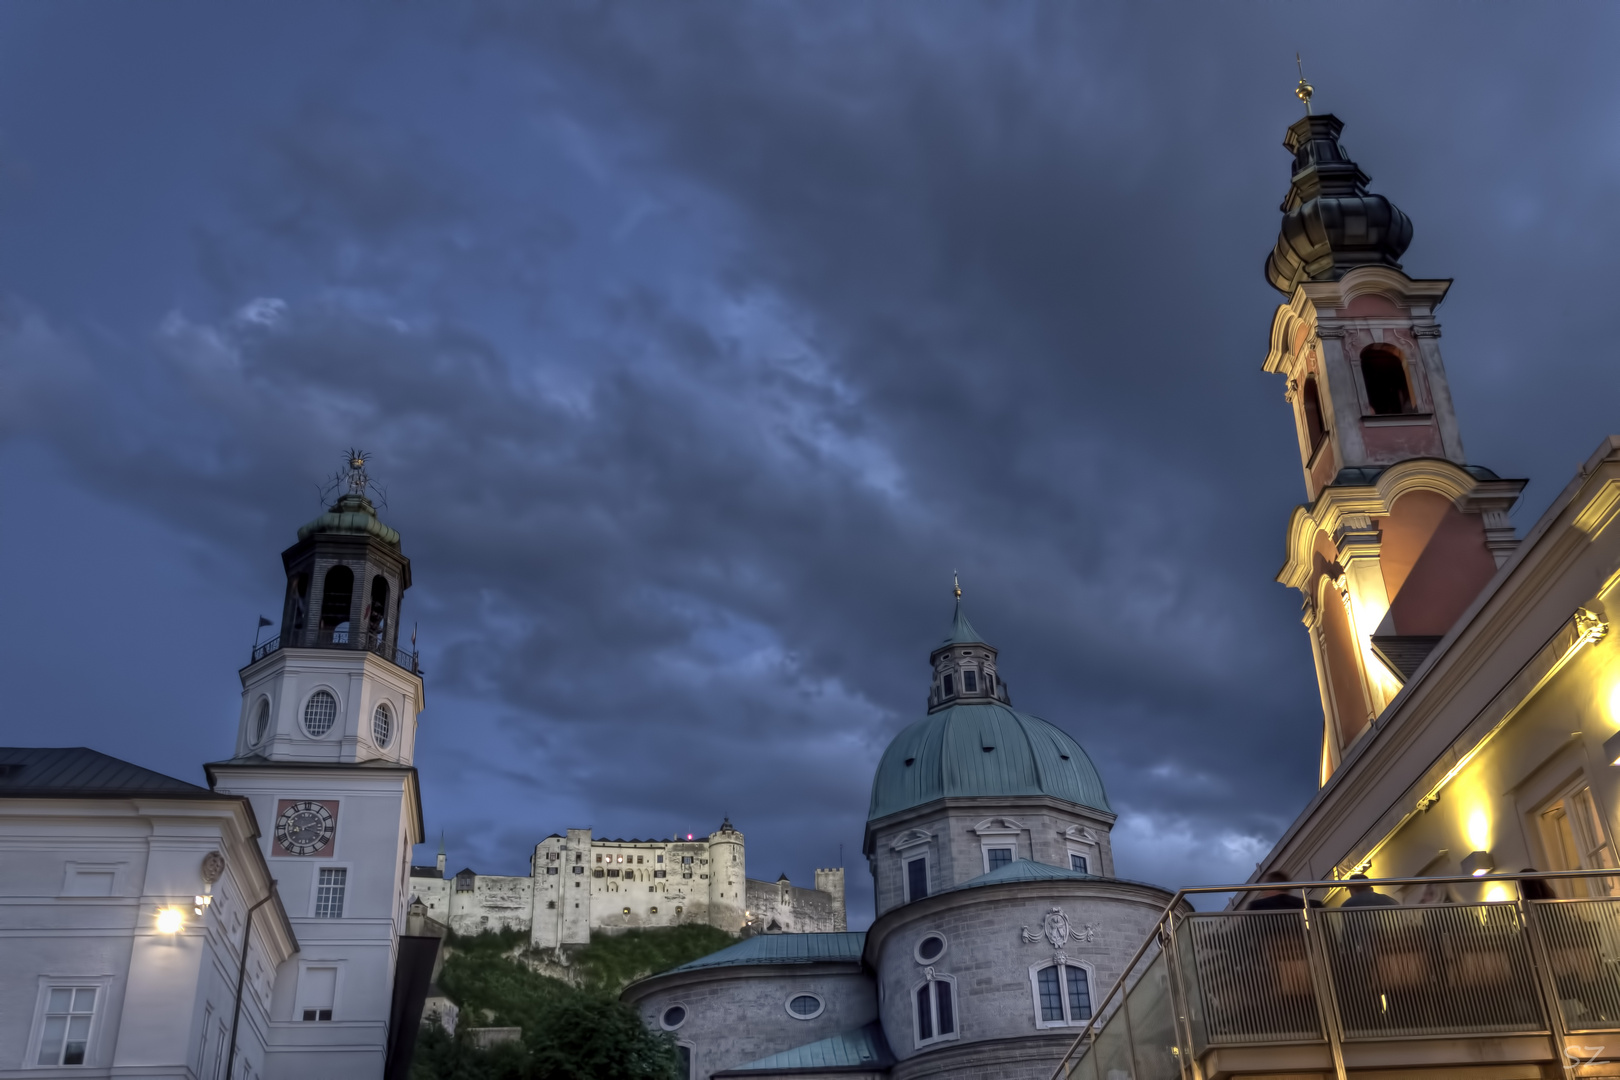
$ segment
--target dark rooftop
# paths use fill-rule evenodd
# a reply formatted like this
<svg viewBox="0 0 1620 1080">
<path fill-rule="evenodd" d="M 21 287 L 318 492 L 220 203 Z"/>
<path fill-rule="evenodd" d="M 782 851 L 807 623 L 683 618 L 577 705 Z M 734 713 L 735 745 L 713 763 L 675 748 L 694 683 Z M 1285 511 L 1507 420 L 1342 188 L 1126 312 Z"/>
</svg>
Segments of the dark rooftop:
<svg viewBox="0 0 1620 1080">
<path fill-rule="evenodd" d="M 20 748 L 0 747 L 0 797 L 140 796 L 223 798 L 209 790 L 84 747 L 62 748 Z"/>
</svg>

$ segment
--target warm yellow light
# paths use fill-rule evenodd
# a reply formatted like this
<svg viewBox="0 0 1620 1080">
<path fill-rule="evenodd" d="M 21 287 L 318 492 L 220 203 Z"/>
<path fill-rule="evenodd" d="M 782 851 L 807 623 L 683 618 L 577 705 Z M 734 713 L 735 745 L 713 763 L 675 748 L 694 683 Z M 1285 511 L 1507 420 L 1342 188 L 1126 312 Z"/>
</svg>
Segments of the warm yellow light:
<svg viewBox="0 0 1620 1080">
<path fill-rule="evenodd" d="M 1485 893 L 1484 898 L 1486 902 L 1500 902 L 1509 900 L 1511 897 L 1506 884 L 1497 883 L 1488 887 Z"/>
<path fill-rule="evenodd" d="M 1611 719 L 1620 724 L 1620 683 L 1617 683 L 1611 690 L 1608 702 Z"/>
<path fill-rule="evenodd" d="M 1468 839 L 1473 849 L 1477 851 L 1490 851 L 1490 818 L 1483 807 L 1476 807 L 1470 814 L 1467 821 L 1466 830 Z"/>
<path fill-rule="evenodd" d="M 157 929 L 160 933 L 171 934 L 179 932 L 183 926 L 183 912 L 176 908 L 162 908 L 156 914 L 156 921 Z"/>
</svg>

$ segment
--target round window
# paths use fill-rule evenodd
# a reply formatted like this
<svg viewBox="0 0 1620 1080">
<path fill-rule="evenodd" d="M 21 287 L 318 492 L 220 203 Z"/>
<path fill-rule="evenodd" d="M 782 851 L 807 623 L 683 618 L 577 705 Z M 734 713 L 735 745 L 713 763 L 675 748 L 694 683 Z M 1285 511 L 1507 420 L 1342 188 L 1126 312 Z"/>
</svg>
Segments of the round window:
<svg viewBox="0 0 1620 1080">
<path fill-rule="evenodd" d="M 392 736 L 393 720 L 390 707 L 384 702 L 378 704 L 374 712 L 373 721 L 373 734 L 376 745 L 383 748 L 388 746 Z"/>
<path fill-rule="evenodd" d="M 253 740 L 254 744 L 262 743 L 268 732 L 270 717 L 270 704 L 267 698 L 261 700 L 255 725 Z"/>
<path fill-rule="evenodd" d="M 919 963 L 930 964 L 937 960 L 946 951 L 946 941 L 940 934 L 932 933 L 922 938 L 917 945 L 914 955 Z"/>
<path fill-rule="evenodd" d="M 309 699 L 304 710 L 304 725 L 308 733 L 314 737 L 321 737 L 332 729 L 337 715 L 337 702 L 332 693 L 324 689 L 316 691 Z"/>
<path fill-rule="evenodd" d="M 811 994 L 798 994 L 789 998 L 785 1005 L 789 1015 L 797 1019 L 806 1020 L 812 1019 L 820 1015 L 824 1009 L 824 1003 L 818 996 Z"/>
<path fill-rule="evenodd" d="M 660 1019 L 661 1025 L 665 1030 L 675 1030 L 683 1024 L 687 1017 L 687 1009 L 682 1005 L 673 1005 L 665 1009 Z"/>
</svg>

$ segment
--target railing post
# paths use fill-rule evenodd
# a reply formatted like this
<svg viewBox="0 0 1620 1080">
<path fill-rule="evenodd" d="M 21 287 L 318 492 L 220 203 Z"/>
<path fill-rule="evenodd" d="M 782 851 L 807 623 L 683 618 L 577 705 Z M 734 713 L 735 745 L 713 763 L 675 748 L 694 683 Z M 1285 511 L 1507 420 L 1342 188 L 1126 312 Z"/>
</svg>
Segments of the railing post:
<svg viewBox="0 0 1620 1080">
<path fill-rule="evenodd" d="M 1342 1044 L 1342 1034 L 1339 1023 L 1339 1009 L 1332 981 L 1325 940 L 1321 932 L 1322 919 L 1312 920 L 1307 890 L 1302 888 L 1300 892 L 1303 904 L 1301 913 L 1304 921 L 1308 961 L 1312 974 L 1320 1021 L 1328 1043 L 1336 1080 L 1347 1080 Z"/>
<path fill-rule="evenodd" d="M 1516 905 L 1529 940 L 1532 960 L 1537 972 L 1537 983 L 1562 1073 L 1566 1080 L 1572 1080 L 1576 1076 L 1574 1063 L 1567 1050 L 1568 1036 L 1557 991 L 1556 978 L 1550 962 L 1550 954 L 1541 936 L 1539 924 L 1532 916 L 1532 906 L 1524 896 L 1523 879 L 1515 879 Z"/>
<path fill-rule="evenodd" d="M 1168 949 L 1166 973 L 1169 984 L 1172 1011 L 1175 1017 L 1180 1071 L 1183 1080 L 1203 1080 L 1202 1069 L 1195 1056 L 1195 1050 L 1190 1024 L 1190 1011 L 1186 1004 L 1187 997 L 1181 975 L 1179 963 L 1180 958 L 1175 930 L 1177 920 L 1173 911 L 1167 921 L 1164 934 L 1167 944 L 1161 947 Z"/>
</svg>

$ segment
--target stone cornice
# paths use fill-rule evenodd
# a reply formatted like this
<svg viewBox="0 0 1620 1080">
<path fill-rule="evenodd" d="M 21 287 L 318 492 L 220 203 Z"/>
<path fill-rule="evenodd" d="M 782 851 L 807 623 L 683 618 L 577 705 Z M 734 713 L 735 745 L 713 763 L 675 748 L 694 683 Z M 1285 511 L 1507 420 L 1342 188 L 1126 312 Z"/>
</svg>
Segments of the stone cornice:
<svg viewBox="0 0 1620 1080">
<path fill-rule="evenodd" d="M 1396 500 L 1409 492 L 1423 490 L 1435 492 L 1451 500 L 1460 510 L 1477 513 L 1487 509 L 1507 509 L 1516 499 L 1527 481 L 1519 480 L 1481 481 L 1449 460 L 1420 458 L 1400 462 L 1383 470 L 1372 485 L 1326 486 L 1313 505 L 1296 507 L 1287 528 L 1287 557 L 1275 580 L 1303 591 L 1309 584 L 1317 532 L 1333 537 L 1361 526 L 1360 518 L 1388 516 Z"/>
<path fill-rule="evenodd" d="M 1152 884 L 1112 878 L 1053 878 L 1044 880 L 1009 882 L 965 888 L 957 887 L 890 909 L 878 917 L 868 930 L 863 953 L 863 964 L 875 970 L 883 941 L 898 930 L 916 921 L 931 919 L 942 913 L 976 906 L 1022 900 L 1043 900 L 1074 901 L 1109 900 L 1144 904 L 1162 912 L 1174 897 L 1173 891 Z"/>
<path fill-rule="evenodd" d="M 940 812 L 959 809 L 975 811 L 981 816 L 1012 816 L 1034 809 L 1048 809 L 1095 821 L 1110 829 L 1117 818 L 1116 814 L 1047 795 L 1009 796 L 947 796 L 867 822 L 862 854 L 873 855 L 875 833 L 880 830 L 935 816 Z"/>
<path fill-rule="evenodd" d="M 619 1001 L 632 1005 L 655 992 L 709 982 L 774 977 L 820 975 L 826 976 L 859 975 L 863 970 L 863 963 L 847 961 L 806 962 L 785 961 L 778 963 L 729 964 L 686 971 L 671 971 L 645 977 L 630 984 L 619 994 Z"/>
</svg>

